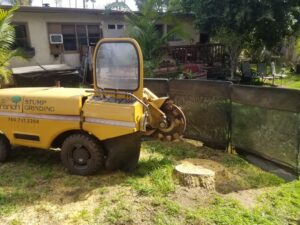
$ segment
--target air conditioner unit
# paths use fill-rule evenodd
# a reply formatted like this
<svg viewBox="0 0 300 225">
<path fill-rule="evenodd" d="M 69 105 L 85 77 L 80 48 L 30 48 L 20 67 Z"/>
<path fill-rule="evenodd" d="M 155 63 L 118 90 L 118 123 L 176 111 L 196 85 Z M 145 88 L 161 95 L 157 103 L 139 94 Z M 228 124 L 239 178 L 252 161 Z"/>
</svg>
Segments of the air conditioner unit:
<svg viewBox="0 0 300 225">
<path fill-rule="evenodd" d="M 50 36 L 50 44 L 63 44 L 63 35 L 61 34 L 52 34 L 48 35 Z"/>
</svg>

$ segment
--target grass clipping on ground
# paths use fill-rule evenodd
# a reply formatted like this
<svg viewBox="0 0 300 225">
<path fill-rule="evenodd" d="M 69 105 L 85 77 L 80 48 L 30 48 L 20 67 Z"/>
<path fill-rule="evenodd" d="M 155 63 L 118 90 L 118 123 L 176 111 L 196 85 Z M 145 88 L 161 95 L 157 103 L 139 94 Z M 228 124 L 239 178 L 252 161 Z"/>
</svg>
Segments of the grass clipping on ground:
<svg viewBox="0 0 300 225">
<path fill-rule="evenodd" d="M 201 146 L 196 142 L 186 142 L 179 143 L 145 142 L 142 149 L 142 153 L 138 168 L 133 174 L 127 174 L 120 172 L 103 172 L 91 177 L 84 177 L 69 175 L 61 166 L 59 152 L 28 149 L 14 149 L 10 162 L 0 165 L 0 224 L 108 224 L 231 224 L 297 224 L 300 220 L 300 181 L 286 183 L 281 179 L 257 168 L 236 155 L 229 155 L 220 150 L 216 150 Z M 200 188 L 189 189 L 179 186 L 173 178 L 173 167 L 183 160 L 193 161 L 216 171 L 216 192 L 208 192 Z"/>
</svg>

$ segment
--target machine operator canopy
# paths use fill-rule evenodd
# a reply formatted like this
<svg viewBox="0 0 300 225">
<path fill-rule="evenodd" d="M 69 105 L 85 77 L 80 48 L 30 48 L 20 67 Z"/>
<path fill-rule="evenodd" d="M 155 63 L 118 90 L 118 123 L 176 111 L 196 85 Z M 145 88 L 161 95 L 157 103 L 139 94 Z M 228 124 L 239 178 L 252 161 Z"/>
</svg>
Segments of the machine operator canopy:
<svg viewBox="0 0 300 225">
<path fill-rule="evenodd" d="M 128 91 L 136 91 L 139 87 L 139 77 L 140 77 L 138 53 L 136 47 L 132 43 L 128 42 L 104 42 L 98 47 L 96 54 L 96 84 L 98 88 L 102 89 L 106 89 Z"/>
</svg>

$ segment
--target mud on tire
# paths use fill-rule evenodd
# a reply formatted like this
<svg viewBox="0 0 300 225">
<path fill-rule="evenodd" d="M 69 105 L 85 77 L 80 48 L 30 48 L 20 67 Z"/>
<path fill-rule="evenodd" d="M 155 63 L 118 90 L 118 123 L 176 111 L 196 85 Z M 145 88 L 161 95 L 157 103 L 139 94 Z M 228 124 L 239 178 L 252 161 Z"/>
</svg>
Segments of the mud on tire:
<svg viewBox="0 0 300 225">
<path fill-rule="evenodd" d="M 68 169 L 70 173 L 78 175 L 82 175 L 82 176 L 95 174 L 99 170 L 103 168 L 105 163 L 104 154 L 103 150 L 98 140 L 86 134 L 73 134 L 67 138 L 63 143 L 61 153 L 61 159 L 64 166 Z"/>
</svg>

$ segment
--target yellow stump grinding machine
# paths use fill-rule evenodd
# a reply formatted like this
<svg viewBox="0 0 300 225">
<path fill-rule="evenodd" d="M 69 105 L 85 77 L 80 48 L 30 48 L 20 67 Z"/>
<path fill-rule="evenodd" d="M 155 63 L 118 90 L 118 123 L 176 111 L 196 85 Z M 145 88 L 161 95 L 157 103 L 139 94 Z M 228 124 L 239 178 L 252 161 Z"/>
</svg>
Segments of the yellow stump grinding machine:
<svg viewBox="0 0 300 225">
<path fill-rule="evenodd" d="M 127 38 L 120 38 L 116 39 L 102 39 L 96 46 L 93 60 L 94 70 L 94 89 L 66 88 L 13 88 L 0 90 L 0 163 L 6 160 L 12 145 L 18 145 L 44 149 L 55 148 L 61 148 L 61 157 L 63 165 L 73 174 L 82 175 L 91 175 L 104 168 L 110 170 L 121 169 L 125 171 L 132 171 L 136 166 L 139 158 L 142 135 L 148 135 L 164 140 L 172 141 L 182 136 L 186 126 L 186 120 L 182 111 L 167 98 L 158 98 L 149 90 L 143 87 L 143 59 L 141 49 L 135 40 Z"/>
</svg>

